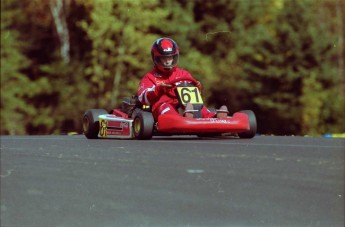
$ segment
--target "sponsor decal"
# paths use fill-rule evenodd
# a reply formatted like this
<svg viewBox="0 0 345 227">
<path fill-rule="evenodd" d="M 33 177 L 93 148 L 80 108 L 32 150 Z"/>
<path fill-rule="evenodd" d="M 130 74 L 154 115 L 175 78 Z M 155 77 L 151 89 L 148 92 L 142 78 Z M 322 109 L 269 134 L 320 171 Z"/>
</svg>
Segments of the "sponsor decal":
<svg viewBox="0 0 345 227">
<path fill-rule="evenodd" d="M 127 122 L 121 122 L 120 127 L 124 128 L 128 128 L 129 127 L 129 123 Z"/>
<path fill-rule="evenodd" d="M 130 132 L 129 127 L 129 122 L 119 121 L 109 121 L 107 127 L 107 135 L 129 135 Z"/>
<path fill-rule="evenodd" d="M 214 118 L 210 118 L 210 121 L 213 123 L 227 124 L 231 124 L 233 123 L 229 120 L 221 119 Z"/>
<path fill-rule="evenodd" d="M 120 131 L 116 131 L 108 130 L 108 135 L 122 135 L 120 136 L 128 135 Z"/>
<path fill-rule="evenodd" d="M 200 121 L 204 121 L 217 124 L 236 124 L 236 122 L 232 122 L 232 121 L 226 119 L 210 118 L 195 118 L 195 120 Z"/>
<path fill-rule="evenodd" d="M 166 80 L 160 80 L 156 79 L 156 84 L 158 85 L 162 84 L 166 84 Z"/>
</svg>

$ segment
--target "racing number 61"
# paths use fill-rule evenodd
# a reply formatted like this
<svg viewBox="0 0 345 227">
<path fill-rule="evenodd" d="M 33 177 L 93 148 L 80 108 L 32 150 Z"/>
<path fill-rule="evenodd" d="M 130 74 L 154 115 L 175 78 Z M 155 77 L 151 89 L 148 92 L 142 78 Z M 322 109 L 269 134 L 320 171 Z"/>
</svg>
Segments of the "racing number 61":
<svg viewBox="0 0 345 227">
<path fill-rule="evenodd" d="M 185 104 L 189 102 L 189 103 L 196 104 L 202 104 L 202 100 L 201 98 L 198 90 L 197 87 L 185 87 L 181 88 L 179 93 L 180 95 L 181 102 Z"/>
</svg>

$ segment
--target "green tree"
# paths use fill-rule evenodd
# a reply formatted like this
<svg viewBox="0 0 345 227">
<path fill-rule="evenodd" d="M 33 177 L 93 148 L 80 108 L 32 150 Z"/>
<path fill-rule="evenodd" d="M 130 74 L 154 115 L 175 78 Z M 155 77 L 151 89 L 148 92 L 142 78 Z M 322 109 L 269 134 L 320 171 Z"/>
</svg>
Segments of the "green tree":
<svg viewBox="0 0 345 227">
<path fill-rule="evenodd" d="M 1 134 L 26 134 L 26 127 L 37 113 L 37 112 L 34 106 L 26 101 L 27 99 L 32 97 L 41 92 L 43 87 L 47 86 L 47 81 L 44 77 L 34 82 L 23 72 L 30 64 L 30 59 L 27 58 L 23 52 L 26 48 L 25 43 L 20 37 L 20 33 L 12 28 L 13 23 L 16 18 L 20 17 L 20 13 L 17 9 L 16 2 L 5 1 L 1 3 Z"/>
<path fill-rule="evenodd" d="M 90 96 L 94 98 L 98 101 L 97 106 L 105 108 L 114 107 L 118 104 L 120 95 L 129 95 L 136 91 L 139 79 L 143 75 L 150 65 L 149 51 L 148 48 L 157 36 L 150 31 L 155 27 L 157 27 L 167 14 L 167 11 L 158 7 L 159 2 L 152 0 L 150 1 L 99 1 L 91 5 L 90 20 L 81 22 L 80 25 L 85 31 L 92 44 L 92 48 L 88 67 L 85 69 L 86 77 L 93 84 Z"/>
<path fill-rule="evenodd" d="M 226 103 L 232 111 L 249 108 L 256 111 L 259 124 L 259 131 L 263 133 L 284 134 L 318 134 L 329 131 L 340 132 L 345 130 L 344 126 L 344 93 L 341 86 L 344 82 L 341 64 L 344 60 L 339 51 L 343 45 L 337 39 L 344 36 L 338 33 L 341 23 L 339 23 L 339 1 L 327 0 L 313 2 L 309 0 L 299 1 L 270 0 L 264 1 L 235 1 L 221 0 L 216 2 L 206 1 L 197 1 L 194 7 L 195 19 L 200 27 L 200 33 L 206 34 L 206 39 L 194 38 L 196 46 L 205 55 L 212 56 L 213 72 L 217 79 L 213 80 L 210 101 L 217 104 Z M 329 100 L 335 101 L 330 104 Z"/>
<path fill-rule="evenodd" d="M 94 88 L 92 95 L 99 101 L 98 106 L 107 107 L 117 105 L 121 96 L 128 95 L 136 93 L 137 87 L 140 79 L 149 71 L 152 66 L 150 52 L 150 48 L 154 40 L 160 37 L 171 37 L 176 40 L 181 49 L 180 66 L 187 69 L 207 86 L 213 75 L 209 57 L 202 55 L 192 44 L 188 37 L 194 36 L 198 28 L 193 19 L 193 2 L 181 3 L 174 1 L 163 1 L 151 0 L 149 1 L 102 1 L 88 5 L 92 8 L 90 19 L 82 22 L 81 26 L 86 32 L 92 44 L 92 48 L 89 65 L 85 71 Z"/>
<path fill-rule="evenodd" d="M 323 114 L 327 109 L 326 104 L 330 88 L 336 87 L 340 77 L 334 73 L 337 67 L 334 63 L 335 51 L 333 44 L 336 37 L 331 31 L 332 22 L 326 20 L 322 21 L 317 20 L 317 12 L 312 10 L 314 1 L 282 1 L 272 0 L 272 2 L 266 1 L 267 5 L 256 5 L 256 2 L 239 2 L 238 10 L 247 12 L 247 14 L 240 14 L 233 22 L 235 31 L 236 49 L 240 65 L 243 69 L 243 78 L 250 82 L 247 90 L 251 95 L 255 104 L 259 120 L 259 127 L 261 132 L 280 134 L 289 134 L 322 133 L 321 129 Z"/>
<path fill-rule="evenodd" d="M 85 109 L 95 106 L 94 99 L 87 99 L 90 88 L 89 83 L 85 80 L 83 70 L 84 66 L 83 62 L 90 45 L 83 38 L 86 34 L 75 24 L 80 20 L 79 16 L 86 17 L 85 9 L 77 5 L 74 1 L 69 5 L 63 5 L 65 16 L 71 29 L 70 33 L 70 61 L 64 61 L 61 54 L 61 40 L 52 17 L 49 2 L 25 1 L 15 1 L 2 2 L 1 25 L 1 111 L 2 134 L 22 134 L 26 133 L 35 134 L 57 133 L 80 130 L 80 117 Z"/>
<path fill-rule="evenodd" d="M 211 68 L 210 76 L 206 82 L 208 85 L 208 103 L 217 107 L 224 104 L 229 107 L 230 112 L 237 111 L 245 102 L 240 103 L 238 99 L 242 95 L 241 90 L 246 83 L 239 76 L 242 70 L 237 63 L 238 63 L 238 58 L 236 48 L 236 44 L 234 36 L 233 22 L 237 15 L 236 8 L 237 1 L 222 0 L 218 1 L 200 1 L 195 1 L 194 11 L 195 13 L 194 17 L 199 26 L 199 31 L 191 38 L 197 49 L 201 52 L 203 56 L 208 56 L 208 61 L 207 65 Z"/>
<path fill-rule="evenodd" d="M 171 37 L 179 43 L 181 53 L 179 66 L 188 70 L 204 84 L 204 98 L 209 106 L 227 104 L 231 112 L 243 109 L 255 109 L 259 122 L 259 131 L 263 133 L 286 134 L 319 134 L 325 132 L 345 132 L 344 102 L 344 33 L 343 29 L 344 19 L 342 12 L 344 5 L 340 0 L 304 1 L 269 0 L 261 1 L 223 0 L 213 1 L 157 0 L 141 1 L 93 0 L 55 1 L 6 0 L 1 3 L 1 134 L 35 134 L 80 131 L 80 117 L 85 110 L 91 108 L 111 108 L 117 106 L 122 97 L 135 94 L 140 78 L 152 68 L 150 49 L 153 41 L 159 37 Z"/>
</svg>

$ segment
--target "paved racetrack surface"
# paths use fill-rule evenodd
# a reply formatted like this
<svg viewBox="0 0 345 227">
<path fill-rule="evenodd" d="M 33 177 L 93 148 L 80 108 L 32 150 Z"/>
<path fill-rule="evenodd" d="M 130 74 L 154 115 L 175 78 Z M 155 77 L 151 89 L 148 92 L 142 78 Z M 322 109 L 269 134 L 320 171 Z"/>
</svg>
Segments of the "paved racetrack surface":
<svg viewBox="0 0 345 227">
<path fill-rule="evenodd" d="M 345 139 L 293 137 L 258 136 L 252 139 L 221 138 L 175 137 L 156 137 L 148 141 L 126 140 L 88 140 L 82 135 L 75 136 L 1 136 L 1 226 L 139 226 L 310 226 L 344 226 L 344 161 Z"/>
</svg>

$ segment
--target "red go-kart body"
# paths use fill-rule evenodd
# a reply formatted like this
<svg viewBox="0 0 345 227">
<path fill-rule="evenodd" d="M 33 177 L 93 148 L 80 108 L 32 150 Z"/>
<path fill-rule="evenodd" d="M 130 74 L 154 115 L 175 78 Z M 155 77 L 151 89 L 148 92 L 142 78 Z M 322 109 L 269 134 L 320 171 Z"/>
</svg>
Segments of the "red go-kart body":
<svg viewBox="0 0 345 227">
<path fill-rule="evenodd" d="M 225 133 L 236 134 L 241 138 L 251 138 L 255 136 L 256 132 L 256 121 L 254 113 L 249 110 L 234 113 L 233 116 L 229 116 L 224 118 L 188 118 L 177 115 L 163 115 L 159 116 L 158 121 L 154 122 L 153 117 L 151 112 L 140 109 L 135 109 L 130 117 L 119 109 L 115 109 L 108 113 L 102 109 L 91 109 L 84 114 L 83 121 L 83 128 L 85 136 L 90 139 L 103 138 L 128 139 L 136 138 L 137 139 L 150 139 L 156 135 L 187 135 L 210 136 L 219 136 Z"/>
<path fill-rule="evenodd" d="M 255 136 L 257 128 L 255 114 L 250 110 L 246 110 L 234 113 L 233 115 L 222 118 L 201 118 L 200 114 L 195 116 L 195 118 L 187 118 L 180 115 L 163 114 L 159 116 L 157 121 L 154 120 L 150 108 L 142 105 L 135 96 L 123 100 L 121 108 L 114 109 L 109 112 L 102 109 L 93 109 L 86 111 L 83 117 L 83 130 L 86 137 L 90 139 L 101 138 L 151 139 L 154 135 L 187 135 L 210 136 L 219 136 L 223 134 L 235 134 L 242 138 L 251 138 Z M 203 104 L 201 97 L 197 89 L 189 84 L 185 85 L 179 84 L 176 89 L 176 93 L 182 107 L 187 102 L 191 103 L 200 110 Z"/>
<path fill-rule="evenodd" d="M 163 115 L 159 116 L 157 127 L 159 131 L 168 133 L 177 134 L 182 134 L 180 133 L 189 134 L 216 133 L 235 133 L 242 132 L 246 131 L 250 129 L 250 122 L 248 114 L 238 112 L 240 113 L 235 113 L 232 117 L 220 118 L 187 118 L 177 115 Z"/>
</svg>

